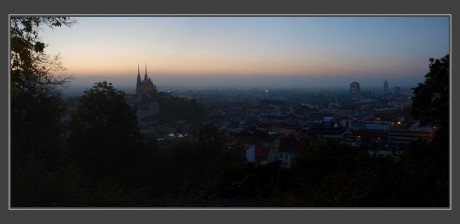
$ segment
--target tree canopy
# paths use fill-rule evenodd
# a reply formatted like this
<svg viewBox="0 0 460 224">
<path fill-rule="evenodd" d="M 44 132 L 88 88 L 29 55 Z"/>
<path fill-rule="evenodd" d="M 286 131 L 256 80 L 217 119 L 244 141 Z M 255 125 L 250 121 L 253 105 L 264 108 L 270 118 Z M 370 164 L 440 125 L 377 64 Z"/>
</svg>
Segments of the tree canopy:
<svg viewBox="0 0 460 224">
<path fill-rule="evenodd" d="M 134 141 L 138 133 L 138 126 L 136 116 L 133 109 L 127 104 L 124 97 L 125 95 L 123 91 L 116 90 L 111 83 L 103 82 L 96 83 L 91 89 L 85 91 L 79 102 L 77 113 L 73 118 L 72 126 L 74 134 L 103 137 L 109 139 L 114 139 L 121 143 L 123 142 Z"/>
<path fill-rule="evenodd" d="M 39 37 L 40 27 L 44 25 L 52 28 L 64 25 L 71 26 L 75 21 L 67 17 L 14 17 L 10 17 L 10 41 L 11 111 L 11 133 L 12 163 L 13 167 L 18 169 L 22 168 L 26 165 L 26 161 L 32 157 L 35 159 L 42 157 L 51 159 L 50 152 L 58 146 L 60 132 L 59 129 L 59 123 L 60 115 L 63 109 L 60 100 L 61 93 L 60 91 L 65 85 L 69 81 L 70 77 L 64 74 L 64 68 L 61 63 L 58 56 L 51 56 L 45 53 L 46 45 Z"/>
<path fill-rule="evenodd" d="M 51 28 L 65 26 L 72 26 L 76 21 L 68 17 L 11 17 L 10 22 L 10 37 L 11 49 L 10 53 L 11 75 L 11 94 L 13 102 L 21 94 L 26 94 L 40 96 L 47 96 L 57 94 L 61 88 L 66 85 L 71 77 L 64 75 L 64 69 L 58 55 L 53 56 L 46 54 L 45 49 L 47 45 L 40 39 L 39 34 L 40 28 L 44 25 Z"/>
<path fill-rule="evenodd" d="M 52 56 L 46 53 L 46 45 L 39 37 L 40 28 L 44 25 L 52 28 L 72 25 L 75 21 L 67 17 L 22 17 L 12 16 L 10 20 L 10 62 L 11 130 L 11 165 L 12 205 L 19 205 L 24 204 L 29 206 L 35 203 L 46 201 L 45 197 L 47 190 L 45 186 L 49 172 L 57 170 L 58 164 L 62 162 L 62 143 L 60 139 L 60 117 L 63 107 L 60 100 L 61 90 L 68 82 L 71 77 L 66 76 L 58 55 Z"/>
<path fill-rule="evenodd" d="M 449 78 L 450 66 L 449 53 L 445 57 L 438 59 L 430 58 L 430 69 L 429 73 L 425 75 L 425 81 L 414 88 L 414 98 L 411 112 L 415 119 L 420 119 L 422 124 L 432 125 L 436 127 L 432 142 L 416 142 L 409 146 L 405 153 L 404 162 L 406 166 L 413 166 L 406 169 L 414 173 L 420 172 L 422 174 L 414 177 L 415 182 L 423 186 L 415 190 L 424 191 L 424 194 L 414 193 L 418 195 L 426 195 L 425 202 L 429 202 L 433 204 L 449 204 L 449 167 L 451 159 L 449 153 L 450 146 L 449 145 L 450 138 L 449 134 L 450 118 L 450 111 Z"/>
<path fill-rule="evenodd" d="M 81 98 L 76 112 L 72 118 L 70 127 L 71 131 L 70 141 L 73 157 L 79 167 L 89 172 L 95 171 L 95 169 L 106 166 L 104 169 L 116 169 L 119 164 L 130 155 L 139 142 L 140 137 L 136 115 L 134 111 L 126 102 L 124 96 L 124 92 L 116 90 L 111 83 L 103 82 L 96 83 L 91 89 L 87 90 Z"/>
<path fill-rule="evenodd" d="M 449 122 L 449 54 L 444 57 L 437 59 L 430 58 L 430 62 L 429 66 L 430 70 L 425 76 L 425 83 L 419 83 L 417 87 L 413 90 L 414 95 L 412 109 L 412 114 L 415 118 L 420 120 L 423 124 L 431 124 L 436 126 L 448 128 Z"/>
</svg>

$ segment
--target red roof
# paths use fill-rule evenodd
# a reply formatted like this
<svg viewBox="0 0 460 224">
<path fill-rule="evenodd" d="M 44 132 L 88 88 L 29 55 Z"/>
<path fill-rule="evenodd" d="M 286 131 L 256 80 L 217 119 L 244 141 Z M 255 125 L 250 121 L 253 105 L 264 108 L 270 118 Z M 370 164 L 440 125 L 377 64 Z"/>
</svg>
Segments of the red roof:
<svg viewBox="0 0 460 224">
<path fill-rule="evenodd" d="M 265 147 L 261 147 L 257 146 L 255 149 L 255 157 L 259 159 L 263 158 L 267 158 L 269 153 L 270 149 Z"/>
</svg>

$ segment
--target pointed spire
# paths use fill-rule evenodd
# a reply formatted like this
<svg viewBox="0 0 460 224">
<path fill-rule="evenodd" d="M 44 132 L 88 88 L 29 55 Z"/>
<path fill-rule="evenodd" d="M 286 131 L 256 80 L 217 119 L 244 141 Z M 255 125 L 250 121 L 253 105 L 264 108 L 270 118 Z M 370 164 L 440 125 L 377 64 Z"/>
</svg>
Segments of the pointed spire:
<svg viewBox="0 0 460 224">
<path fill-rule="evenodd" d="M 141 84 L 140 70 L 139 65 L 139 61 L 138 63 L 138 73 L 136 87 L 136 95 L 139 94 L 139 88 Z"/>
<path fill-rule="evenodd" d="M 145 73 L 144 80 L 147 80 L 147 68 L 145 63 Z"/>
<path fill-rule="evenodd" d="M 138 62 L 138 71 L 137 82 L 137 84 L 138 82 L 137 87 L 141 81 L 140 73 L 139 64 Z"/>
</svg>

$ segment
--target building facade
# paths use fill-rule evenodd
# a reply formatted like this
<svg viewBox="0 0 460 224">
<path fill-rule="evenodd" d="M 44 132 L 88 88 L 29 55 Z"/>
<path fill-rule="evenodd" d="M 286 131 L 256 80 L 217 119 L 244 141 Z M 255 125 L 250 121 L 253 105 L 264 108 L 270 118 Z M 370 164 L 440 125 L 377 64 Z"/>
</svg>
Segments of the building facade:
<svg viewBox="0 0 460 224">
<path fill-rule="evenodd" d="M 427 141 L 431 141 L 431 140 L 433 136 L 433 130 L 431 129 L 407 129 L 391 128 L 389 132 L 389 136 L 388 143 L 391 144 L 407 145 L 411 143 L 420 139 L 426 140 Z"/>
</svg>

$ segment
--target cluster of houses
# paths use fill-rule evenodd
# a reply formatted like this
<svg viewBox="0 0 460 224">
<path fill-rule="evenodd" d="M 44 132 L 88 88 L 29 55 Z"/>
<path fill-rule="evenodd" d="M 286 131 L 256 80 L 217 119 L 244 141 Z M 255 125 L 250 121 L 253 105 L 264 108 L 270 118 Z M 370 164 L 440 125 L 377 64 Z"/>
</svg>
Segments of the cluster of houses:
<svg viewBox="0 0 460 224">
<path fill-rule="evenodd" d="M 389 104 L 385 105 L 374 100 L 353 101 L 350 105 L 343 106 L 336 102 L 330 104 L 326 107 L 311 106 L 312 110 L 300 113 L 295 113 L 295 106 L 279 101 L 262 102 L 253 106 L 240 107 L 236 105 L 227 107 L 223 110 L 215 110 L 208 114 L 209 122 L 219 126 L 221 131 L 227 133 L 230 148 L 244 148 L 246 160 L 254 163 L 265 164 L 278 161 L 282 167 L 291 167 L 295 158 L 298 154 L 308 150 L 312 143 L 321 139 L 334 139 L 362 150 L 367 150 L 370 156 L 381 157 L 390 157 L 397 160 L 402 152 L 406 149 L 408 144 L 419 139 L 430 141 L 433 135 L 433 127 L 421 127 L 418 122 L 406 120 L 403 116 L 391 121 L 383 121 L 374 115 L 382 112 L 382 110 L 395 111 L 401 110 L 401 107 L 397 108 L 393 107 Z"/>
<path fill-rule="evenodd" d="M 217 127 L 226 134 L 227 148 L 244 151 L 245 159 L 249 162 L 263 164 L 278 161 L 282 167 L 291 167 L 295 158 L 299 154 L 308 150 L 313 142 L 323 139 L 334 139 L 362 150 L 367 150 L 370 156 L 379 157 L 390 157 L 394 159 L 399 159 L 399 155 L 404 151 L 408 144 L 419 139 L 431 140 L 433 133 L 433 127 L 421 127 L 418 122 L 407 119 L 398 113 L 411 105 L 410 97 L 400 93 L 392 95 L 387 94 L 380 97 L 361 98 L 337 97 L 340 93 L 324 93 L 320 98 L 335 99 L 328 103 L 315 103 L 316 98 L 312 97 L 308 103 L 300 103 L 294 104 L 288 99 L 294 94 L 280 94 L 276 97 L 271 96 L 267 89 L 262 96 L 252 92 L 248 96 L 248 103 L 244 104 L 239 103 L 233 99 L 241 98 L 240 94 L 226 99 L 228 104 L 208 112 L 203 124 L 210 124 Z M 172 121 L 168 123 L 161 123 L 151 117 L 160 113 L 160 109 L 156 99 L 158 93 L 156 87 L 148 76 L 146 70 L 143 80 L 138 69 L 135 95 L 126 94 L 125 98 L 127 103 L 136 110 L 141 132 L 145 139 L 156 142 L 159 147 L 167 148 L 171 145 L 185 139 L 193 141 L 194 130 L 189 122 L 179 121 Z M 389 114 L 390 118 L 381 118 L 382 114 Z M 69 115 L 62 120 L 70 120 Z"/>
<path fill-rule="evenodd" d="M 266 90 L 263 95 L 249 95 L 249 103 L 241 104 L 229 98 L 228 105 L 209 111 L 203 124 L 210 124 L 218 127 L 227 137 L 227 148 L 243 151 L 248 162 L 263 164 L 278 161 L 282 167 L 291 167 L 296 156 L 301 153 L 307 151 L 313 142 L 323 139 L 334 139 L 362 150 L 367 150 L 370 156 L 398 159 L 409 143 L 421 139 L 430 140 L 433 135 L 433 127 L 421 127 L 418 122 L 408 120 L 398 113 L 411 105 L 410 97 L 401 93 L 390 95 L 386 93 L 379 98 L 372 94 L 369 98 L 359 97 L 337 97 L 340 93 L 320 93 L 322 98 L 335 99 L 328 103 L 316 103 L 313 98 L 307 103 L 300 103 L 294 104 L 288 99 L 293 94 L 280 94 L 276 97 L 270 96 L 271 92 Z M 145 139 L 155 141 L 159 147 L 163 145 L 165 148 L 184 139 L 193 140 L 193 132 L 191 123 L 180 121 L 172 121 L 168 123 L 161 123 L 152 117 L 160 112 L 156 97 L 158 93 L 156 87 L 148 76 L 146 68 L 143 80 L 138 69 L 136 92 L 133 96 L 129 94 L 125 96 L 127 103 L 136 110 L 141 132 Z M 379 117 L 383 114 L 390 114 L 390 119 Z"/>
</svg>

